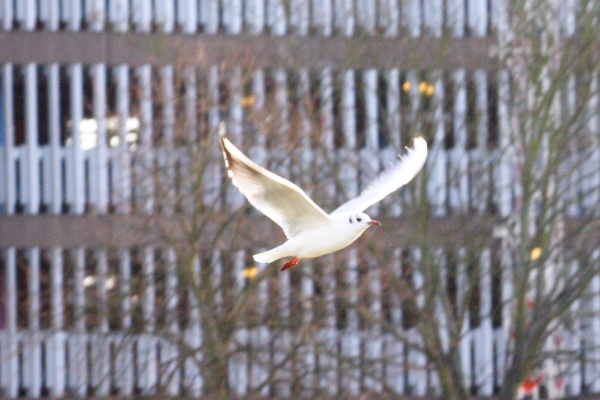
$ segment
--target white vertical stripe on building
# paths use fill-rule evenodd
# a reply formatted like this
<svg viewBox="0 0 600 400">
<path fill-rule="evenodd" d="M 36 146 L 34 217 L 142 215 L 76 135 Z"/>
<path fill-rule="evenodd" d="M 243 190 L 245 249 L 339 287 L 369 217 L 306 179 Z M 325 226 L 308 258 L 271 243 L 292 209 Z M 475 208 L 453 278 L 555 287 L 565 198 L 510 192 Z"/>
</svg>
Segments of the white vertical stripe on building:
<svg viewBox="0 0 600 400">
<path fill-rule="evenodd" d="M 5 306 L 6 314 L 5 318 L 6 324 L 4 331 L 0 333 L 0 355 L 2 362 L 2 375 L 0 375 L 0 385 L 4 390 L 4 395 L 13 398 L 17 397 L 20 384 L 19 358 L 18 327 L 17 323 L 18 313 L 17 274 L 17 268 L 16 249 L 11 247 L 3 251 L 4 255 L 5 269 L 5 286 L 2 290 L 5 301 Z"/>
<path fill-rule="evenodd" d="M 387 147 L 382 150 L 379 157 L 380 163 L 384 168 L 394 162 L 402 150 L 402 134 L 400 100 L 400 94 L 401 90 L 400 81 L 400 71 L 396 69 L 386 71 L 382 71 L 383 76 L 379 79 L 384 79 L 385 87 L 381 89 L 385 91 L 385 109 L 380 107 L 379 113 L 384 113 L 383 124 L 387 132 Z M 394 193 L 385 198 L 382 204 L 386 209 L 388 215 L 398 216 L 402 213 L 401 196 L 399 193 Z"/>
<path fill-rule="evenodd" d="M 195 0 L 179 0 L 177 6 L 177 17 L 178 25 L 180 25 L 182 32 L 186 34 L 191 34 L 196 32 L 196 28 L 198 19 L 198 2 Z"/>
<path fill-rule="evenodd" d="M 216 210 L 219 206 L 219 197 L 221 189 L 222 163 L 220 154 L 219 145 L 217 142 L 219 127 L 221 120 L 219 105 L 219 71 L 217 66 L 210 66 L 208 73 L 208 133 L 208 142 L 219 157 L 216 159 L 209 160 L 205 170 L 203 178 L 204 186 L 204 201 L 206 205 Z"/>
<path fill-rule="evenodd" d="M 116 378 L 114 384 L 120 395 L 127 396 L 133 394 L 134 384 L 134 378 L 133 339 L 130 334 L 132 323 L 131 265 L 132 263 L 130 250 L 120 250 L 118 253 L 119 277 L 119 290 L 121 310 L 120 316 L 122 333 L 118 336 L 121 340 L 115 340 L 115 345 L 116 351 L 114 363 L 114 373 Z"/>
<path fill-rule="evenodd" d="M 218 315 L 222 315 L 223 311 L 223 300 L 224 302 L 223 294 L 224 288 L 222 284 L 223 282 L 223 263 L 221 249 L 218 248 L 213 250 L 211 258 L 211 267 L 213 271 L 211 275 L 211 280 L 210 284 L 212 284 L 214 292 L 214 302 L 215 308 L 213 311 Z"/>
<path fill-rule="evenodd" d="M 385 383 L 391 390 L 395 394 L 404 394 L 404 341 L 396 337 L 392 332 L 384 336 L 384 345 L 386 357 L 386 361 L 384 369 Z M 391 256 L 391 269 L 390 282 L 391 295 L 389 299 L 391 308 L 390 313 L 390 323 L 397 329 L 402 328 L 402 311 L 401 296 L 399 292 L 393 289 L 398 287 L 399 281 L 403 277 L 401 260 L 402 254 L 402 249 L 395 248 Z"/>
<path fill-rule="evenodd" d="M 254 35 L 258 35 L 263 33 L 265 25 L 265 0 L 246 0 L 246 8 L 245 15 L 247 28 L 249 33 Z M 295 14 L 291 13 L 290 18 Z"/>
<path fill-rule="evenodd" d="M 417 37 L 421 35 L 421 15 L 420 0 L 407 0 L 403 3 L 404 7 L 403 9 L 402 26 L 407 28 L 409 32 L 412 37 Z"/>
<path fill-rule="evenodd" d="M 13 15 L 14 18 L 19 25 L 23 24 L 24 17 L 25 11 L 25 3 L 24 1 L 20 1 L 18 2 L 14 2 L 13 9 L 14 14 Z"/>
<path fill-rule="evenodd" d="M 378 116 L 379 112 L 378 107 L 377 86 L 378 72 L 374 69 L 364 70 L 361 77 L 364 85 L 365 108 L 365 119 L 366 123 L 365 130 L 365 148 L 371 153 L 378 152 L 379 148 L 379 131 Z M 378 170 L 378 166 L 369 166 L 374 171 Z"/>
<path fill-rule="evenodd" d="M 325 68 L 320 71 L 319 78 L 319 97 L 320 109 L 318 110 L 321 124 L 319 125 L 321 138 L 318 142 L 319 147 L 317 150 L 318 157 L 315 158 L 317 171 L 316 178 L 322 182 L 331 181 L 334 174 L 332 166 L 332 157 L 334 153 L 334 128 L 333 101 L 333 83 L 332 72 L 330 68 Z M 334 197 L 336 188 L 332 185 L 326 185 L 323 190 L 325 198 L 330 199 Z"/>
<path fill-rule="evenodd" d="M 175 134 L 175 97 L 173 85 L 174 73 L 174 69 L 172 65 L 167 65 L 160 68 L 162 119 L 162 140 L 159 149 L 159 187 L 160 197 L 162 200 L 163 212 L 169 215 L 174 214 L 176 198 L 175 187 L 175 171 L 176 157 L 174 144 Z"/>
<path fill-rule="evenodd" d="M 141 255 L 142 268 L 143 288 L 142 308 L 144 328 L 145 332 L 139 339 L 137 345 L 138 387 L 143 394 L 151 394 L 155 392 L 158 381 L 157 347 L 156 338 L 154 334 L 155 328 L 155 305 L 156 299 L 155 280 L 154 276 L 155 272 L 155 260 L 154 249 L 150 247 L 144 247 Z"/>
<path fill-rule="evenodd" d="M 75 214 L 83 214 L 85 210 L 85 163 L 81 140 L 80 125 L 83 118 L 83 68 L 81 63 L 69 65 L 70 83 L 70 149 L 68 149 L 70 153 L 70 163 L 67 163 L 67 192 L 71 212 Z"/>
<path fill-rule="evenodd" d="M 467 20 L 468 25 L 470 28 L 477 36 L 482 37 L 486 35 L 488 31 L 488 2 L 484 1 L 474 0 L 467 0 L 466 4 Z"/>
<path fill-rule="evenodd" d="M 582 184 L 582 191 L 584 195 L 583 203 L 586 211 L 591 213 L 594 208 L 598 217 L 600 211 L 595 206 L 600 203 L 600 136 L 589 135 L 592 142 L 590 158 L 584 164 L 583 174 L 585 178 Z M 589 132 L 600 132 L 600 88 L 599 79 L 600 69 L 591 70 L 591 79 L 590 88 L 591 96 L 588 103 L 588 128 Z"/>
<path fill-rule="evenodd" d="M 49 253 L 51 266 L 50 275 L 51 305 L 51 335 L 46 342 L 46 383 L 52 396 L 59 397 L 64 395 L 66 386 L 66 332 L 64 332 L 64 302 L 63 289 L 64 285 L 63 252 L 62 248 L 50 248 Z"/>
<path fill-rule="evenodd" d="M 132 274 L 131 267 L 132 262 L 131 257 L 131 252 L 128 250 L 121 250 L 118 252 L 119 274 L 119 291 L 121 298 L 121 326 L 126 331 L 132 327 L 132 319 L 131 278 Z"/>
<path fill-rule="evenodd" d="M 82 15 L 82 0 L 67 0 L 67 3 L 64 4 L 63 10 L 68 10 L 67 25 L 68 29 L 72 31 L 77 31 L 81 29 Z"/>
<path fill-rule="evenodd" d="M 188 276 L 188 301 L 190 308 L 190 319 L 185 334 L 185 341 L 190 350 L 185 362 L 184 369 L 184 390 L 192 396 L 198 397 L 202 394 L 203 378 L 201 373 L 202 353 L 200 350 L 203 340 L 201 322 L 201 306 L 200 302 L 201 280 L 201 269 L 202 267 L 199 255 L 197 253 L 192 261 L 191 270 L 191 277 Z"/>
<path fill-rule="evenodd" d="M 504 70 L 498 72 L 498 119 L 499 153 L 500 161 L 496 171 L 495 181 L 496 185 L 495 190 L 499 213 L 501 217 L 505 218 L 509 216 L 512 210 L 514 181 L 513 176 L 514 161 L 515 155 L 514 153 L 515 149 L 512 143 L 509 109 L 510 84 L 508 71 Z"/>
<path fill-rule="evenodd" d="M 35 27 L 37 14 L 37 4 L 36 0 L 22 0 L 17 2 L 17 9 L 21 5 L 23 8 L 23 15 L 22 20 L 23 28 L 28 31 L 32 31 Z"/>
<path fill-rule="evenodd" d="M 236 329 L 233 335 L 234 339 L 229 350 L 233 353 L 229 356 L 228 363 L 228 380 L 234 396 L 243 396 L 247 395 L 249 386 L 248 365 L 249 360 L 248 354 L 245 350 L 249 344 L 249 332 L 245 325 L 244 318 L 240 318 L 239 322 L 235 326 Z M 245 278 L 244 279 L 245 256 L 245 252 L 241 250 L 235 252 L 231 261 L 233 265 L 233 282 L 234 296 L 237 298 L 244 288 Z"/>
<path fill-rule="evenodd" d="M 333 17 L 331 0 L 321 0 L 319 1 L 313 1 L 313 25 L 319 34 L 325 36 L 330 36 L 332 33 L 333 20 L 332 17 Z M 282 35 L 286 32 L 281 32 Z"/>
<path fill-rule="evenodd" d="M 241 103 L 242 95 L 242 72 L 240 67 L 235 66 L 230 73 L 228 81 L 229 102 L 228 106 L 229 110 L 229 114 L 227 120 L 227 134 L 232 141 L 238 145 L 242 146 L 242 127 L 243 111 Z M 244 205 L 245 200 L 239 191 L 232 185 L 227 185 L 227 205 L 233 209 L 236 209 Z"/>
<path fill-rule="evenodd" d="M 186 139 L 193 145 L 197 144 L 199 135 L 198 116 L 198 111 L 199 107 L 198 102 L 198 88 L 197 69 L 194 67 L 185 67 L 183 71 L 184 77 L 185 95 L 185 105 L 184 103 L 185 115 L 184 129 L 186 132 Z"/>
<path fill-rule="evenodd" d="M 67 23 L 70 17 L 70 9 L 69 5 L 71 0 L 58 0 L 60 4 L 59 8 L 60 10 L 60 22 L 63 23 Z"/>
<path fill-rule="evenodd" d="M 295 32 L 300 36 L 305 36 L 308 34 L 310 21 L 309 11 L 310 7 L 310 0 L 289 0 L 290 8 L 290 26 L 294 28 Z"/>
<path fill-rule="evenodd" d="M 472 374 L 471 361 L 471 354 L 473 334 L 471 330 L 469 307 L 469 299 L 471 295 L 469 292 L 467 272 L 467 256 L 465 248 L 460 248 L 456 255 L 456 267 L 457 301 L 459 305 L 458 311 L 460 315 L 464 315 L 461 328 L 461 341 L 459 345 L 459 349 L 463 373 L 465 387 L 469 389 L 472 385 L 471 378 Z"/>
<path fill-rule="evenodd" d="M 162 0 L 154 3 L 155 10 L 155 14 L 154 21 L 158 26 L 160 30 L 166 33 L 172 33 L 174 28 L 175 18 L 175 7 L 174 0 Z"/>
<path fill-rule="evenodd" d="M 490 166 L 489 153 L 489 133 L 488 126 L 489 122 L 488 109 L 488 77 L 486 71 L 482 70 L 476 70 L 473 74 L 474 89 L 476 93 L 470 94 L 475 96 L 476 140 L 476 147 L 470 151 L 470 177 L 471 187 L 469 195 L 471 203 L 480 214 L 485 214 L 490 196 L 490 177 L 488 172 Z"/>
<path fill-rule="evenodd" d="M 589 361 L 585 367 L 585 376 L 589 378 L 589 390 L 594 393 L 598 393 L 600 389 L 600 320 L 597 315 L 600 315 L 600 275 L 595 275 L 592 279 L 589 290 L 591 299 L 588 303 L 589 310 L 588 312 L 591 316 L 588 327 L 589 335 L 586 335 L 589 342 L 585 352 Z M 600 249 L 595 249 L 588 263 L 598 265 L 600 262 Z"/>
<path fill-rule="evenodd" d="M 129 19 L 130 15 L 129 0 L 109 0 L 108 13 L 108 18 L 114 30 L 118 32 L 124 32 L 128 30 Z M 72 0 L 75 1 L 81 1 L 79 0 Z"/>
<path fill-rule="evenodd" d="M 352 0 L 334 0 L 333 13 L 333 28 L 336 33 L 340 33 L 344 36 L 351 36 L 354 31 L 355 23 L 354 9 L 354 5 Z"/>
<path fill-rule="evenodd" d="M 469 204 L 468 171 L 468 165 L 469 161 L 467 151 L 467 104 L 466 81 L 466 73 L 464 69 L 460 69 L 452 72 L 452 81 L 454 97 L 453 99 L 453 114 L 452 118 L 453 122 L 454 146 L 450 151 L 450 181 L 449 200 L 451 209 L 461 212 L 467 212 Z"/>
<path fill-rule="evenodd" d="M 378 72 L 374 69 L 369 69 L 362 72 L 361 77 L 363 86 L 364 106 L 364 118 L 365 122 L 364 131 L 364 138 L 365 142 L 364 146 L 360 151 L 360 189 L 364 190 L 378 173 L 380 166 L 380 158 L 379 149 L 380 145 L 379 134 L 379 124 L 378 119 L 379 115 L 378 104 Z M 380 208 L 380 204 L 376 204 L 370 207 L 370 213 L 374 215 L 378 215 Z"/>
<path fill-rule="evenodd" d="M 84 397 L 88 391 L 88 373 L 87 368 L 88 362 L 87 347 L 88 341 L 85 333 L 86 329 L 85 305 L 85 293 L 84 284 L 86 260 L 85 259 L 85 250 L 81 248 L 72 249 L 72 254 L 74 266 L 72 285 L 74 289 L 73 298 L 73 304 L 74 322 L 72 334 L 68 337 L 68 380 L 67 384 L 69 389 L 79 397 Z"/>
<path fill-rule="evenodd" d="M 2 3 L 2 18 L 3 28 L 5 31 L 9 31 L 13 28 L 14 14 L 14 2 L 10 0 L 4 0 Z"/>
<path fill-rule="evenodd" d="M 96 270 L 90 274 L 95 273 L 95 285 L 89 289 L 95 289 L 98 305 L 96 309 L 94 325 L 96 325 L 90 337 L 91 345 L 91 355 L 90 360 L 91 364 L 90 379 L 90 384 L 94 389 L 94 393 L 100 396 L 108 396 L 111 384 L 110 377 L 110 357 L 111 353 L 108 335 L 108 291 L 107 287 L 108 267 L 108 260 L 106 249 L 96 249 L 94 252 Z"/>
<path fill-rule="evenodd" d="M 423 17 L 424 29 L 426 33 L 435 37 L 441 37 L 443 30 L 444 4 L 441 0 L 424 0 L 423 5 Z"/>
<path fill-rule="evenodd" d="M 97 212 L 104 214 L 108 211 L 109 197 L 108 181 L 109 177 L 108 168 L 109 168 L 107 126 L 107 101 L 106 94 L 107 90 L 106 73 L 106 64 L 99 64 L 92 67 L 93 93 L 93 113 L 97 126 L 97 142 L 94 150 L 96 154 L 91 158 L 90 181 L 90 201 L 96 208 Z"/>
<path fill-rule="evenodd" d="M 335 301 L 336 286 L 335 271 L 336 264 L 333 253 L 322 258 L 324 265 L 322 266 L 323 272 L 322 280 L 323 290 L 323 298 L 325 306 L 325 315 L 324 325 L 317 334 L 318 345 L 321 347 L 318 359 L 318 367 L 321 372 L 318 376 L 317 386 L 328 395 L 335 396 L 339 391 L 337 371 L 338 365 L 338 354 L 337 323 Z"/>
<path fill-rule="evenodd" d="M 285 6 L 283 0 L 268 0 L 267 11 L 267 24 L 271 29 L 271 33 L 276 36 L 282 36 L 286 34 L 287 30 L 287 20 Z"/>
<path fill-rule="evenodd" d="M 346 323 L 340 336 L 340 355 L 342 358 L 340 368 L 343 372 L 341 378 L 341 386 L 346 394 L 352 396 L 360 396 L 361 372 L 360 365 L 361 347 L 359 331 L 359 321 L 357 308 L 358 304 L 358 293 L 359 289 L 358 274 L 359 267 L 358 263 L 357 248 L 352 248 L 347 254 L 348 258 L 344 269 L 345 291 L 347 295 Z"/>
<path fill-rule="evenodd" d="M 413 325 L 405 334 L 408 340 L 407 359 L 406 364 L 408 368 L 407 381 L 408 386 L 413 394 L 417 396 L 424 396 L 427 390 L 428 381 L 427 378 L 427 357 L 419 348 L 423 346 L 422 339 Z M 413 270 L 412 282 L 416 296 L 416 306 L 422 310 L 424 303 L 424 294 L 423 290 L 424 280 L 423 274 L 420 270 L 421 266 L 420 264 L 422 255 L 420 249 L 413 249 L 411 258 Z"/>
<path fill-rule="evenodd" d="M 340 104 L 341 112 L 339 118 L 342 118 L 343 134 L 343 147 L 338 150 L 339 163 L 339 177 L 343 190 L 343 196 L 338 198 L 339 205 L 350 199 L 355 197 L 359 194 L 358 165 L 357 148 L 356 137 L 357 133 L 356 124 L 357 111 L 356 106 L 356 87 L 355 83 L 356 75 L 354 70 L 346 70 L 343 75 Z"/>
<path fill-rule="evenodd" d="M 300 156 L 300 165 L 298 169 L 299 180 L 300 186 L 305 189 L 307 194 L 310 196 L 312 195 L 312 187 L 311 183 L 313 178 L 313 162 L 315 154 L 312 149 L 311 139 L 312 135 L 313 124 L 310 119 L 308 105 L 310 93 L 310 72 L 306 69 L 302 69 L 298 71 L 298 79 L 297 90 L 295 94 L 297 102 L 298 124 L 298 133 L 299 141 L 298 145 Z"/>
<path fill-rule="evenodd" d="M 125 65 L 117 65 L 114 70 L 116 85 L 116 111 L 118 122 L 118 136 L 119 140 L 118 145 L 114 148 L 113 153 L 112 173 L 113 203 L 117 208 L 118 212 L 127 214 L 130 210 L 131 194 L 131 156 L 129 146 L 127 140 L 127 121 L 129 117 L 129 68 Z"/>
<path fill-rule="evenodd" d="M 205 27 L 205 32 L 208 34 L 216 34 L 218 31 L 220 23 L 219 16 L 219 0 L 207 0 L 200 2 L 201 12 L 201 21 Z"/>
<path fill-rule="evenodd" d="M 279 274 L 278 280 L 275 284 L 279 286 L 278 290 L 279 296 L 277 300 L 278 306 L 278 316 L 282 326 L 281 332 L 273 338 L 273 354 L 272 358 L 274 363 L 282 367 L 275 369 L 273 395 L 279 398 L 290 398 L 291 394 L 292 373 L 292 362 L 289 356 L 292 352 L 292 340 L 290 322 L 290 308 L 291 304 L 290 300 L 291 296 L 290 277 L 290 273 Z"/>
<path fill-rule="evenodd" d="M 356 13 L 357 25 L 362 33 L 371 36 L 375 35 L 376 21 L 376 8 L 377 2 L 372 1 L 368 0 L 356 0 Z"/>
<path fill-rule="evenodd" d="M 14 85 L 13 74 L 14 70 L 12 64 L 8 63 L 3 66 L 3 81 L 2 89 L 3 103 L 4 107 L 2 111 L 4 113 L 3 117 L 4 121 L 4 158 L 5 164 L 4 169 L 6 182 L 5 189 L 5 200 L 6 208 L 5 212 L 10 215 L 14 213 L 17 199 L 16 173 L 17 173 L 15 162 L 17 157 L 14 141 L 15 136 L 14 115 Z"/>
<path fill-rule="evenodd" d="M 395 0 L 380 0 L 379 5 L 379 26 L 383 29 L 383 33 L 385 37 L 394 37 L 398 35 L 400 18 L 400 4 Z"/>
<path fill-rule="evenodd" d="M 491 252 L 489 248 L 485 248 L 481 253 L 478 265 L 480 269 L 479 296 L 480 301 L 479 306 L 480 325 L 475 332 L 474 345 L 475 367 L 476 380 L 474 383 L 478 388 L 480 396 L 492 396 L 494 389 L 494 353 L 492 315 L 492 289 L 491 260 Z"/>
<path fill-rule="evenodd" d="M 240 67 L 234 66 L 228 76 L 228 90 L 229 94 L 228 105 L 229 112 L 227 122 L 227 136 L 235 143 L 239 145 L 243 142 L 242 133 L 243 110 L 241 102 L 242 102 L 243 89 L 242 80 L 242 71 Z"/>
<path fill-rule="evenodd" d="M 582 345 L 582 341 L 584 337 L 583 326 L 585 323 L 582 318 L 574 318 L 565 339 L 564 347 L 564 351 L 574 354 L 586 354 Z M 575 367 L 570 361 L 566 360 L 563 370 L 565 373 L 565 388 L 568 394 L 572 396 L 576 396 L 581 394 L 582 384 L 582 373 L 584 368 L 577 366 Z M 580 316 L 582 313 L 582 300 L 577 298 L 569 308 L 569 313 L 574 316 Z M 579 266 L 577 261 L 571 262 L 570 274 L 577 273 Z"/>
<path fill-rule="evenodd" d="M 302 367 L 301 372 L 300 382 L 301 390 L 301 398 L 314 398 L 314 384 L 316 373 L 316 364 L 315 343 L 311 340 L 307 340 L 299 349 L 299 357 L 298 361 Z M 302 300 L 302 328 L 308 328 L 313 324 L 314 316 L 314 306 L 315 302 L 314 295 L 314 272 L 312 264 L 307 263 L 303 267 L 303 273 L 301 279 L 301 287 L 300 291 Z"/>
<path fill-rule="evenodd" d="M 26 140 L 26 165 L 24 177 L 26 182 L 21 182 L 25 189 L 25 197 L 21 199 L 25 205 L 27 214 L 38 214 L 40 205 L 40 151 L 38 143 L 38 90 L 37 65 L 31 63 L 24 66 L 25 82 L 25 118 Z"/>
<path fill-rule="evenodd" d="M 184 102 L 183 107 L 185 115 L 182 122 L 176 122 L 184 142 L 188 145 L 184 147 L 178 145 L 176 150 L 180 167 L 177 171 L 179 178 L 180 185 L 178 198 L 181 203 L 183 208 L 183 212 L 193 214 L 195 209 L 197 197 L 202 191 L 197 186 L 200 181 L 197 171 L 189 177 L 187 169 L 196 167 L 199 158 L 202 153 L 202 143 L 200 137 L 198 115 L 199 106 L 198 97 L 198 88 L 197 69 L 194 67 L 184 67 L 183 72 L 184 96 Z"/>
<path fill-rule="evenodd" d="M 369 316 L 366 318 L 368 326 L 366 330 L 367 338 L 364 349 L 364 360 L 368 366 L 364 382 L 365 389 L 377 393 L 381 393 L 383 389 L 382 381 L 383 377 L 382 350 L 383 350 L 382 331 L 382 295 L 381 270 L 375 265 L 367 260 L 367 285 L 368 295 L 370 299 L 369 310 Z"/>
<path fill-rule="evenodd" d="M 40 7 L 46 7 L 46 26 L 48 30 L 53 31 L 58 30 L 60 19 L 60 0 L 47 0 L 40 3 Z"/>
<path fill-rule="evenodd" d="M 515 267 L 512 261 L 511 251 L 508 245 L 508 237 L 501 238 L 500 257 L 501 281 L 502 328 L 496 346 L 498 350 L 497 356 L 498 364 L 498 381 L 501 382 L 504 380 L 504 372 L 509 364 L 509 355 L 513 324 L 512 317 L 514 305 L 514 274 L 513 270 Z"/>
<path fill-rule="evenodd" d="M 267 309 L 269 301 L 268 279 L 263 278 L 258 284 L 256 306 L 256 313 L 258 318 L 259 324 L 251 330 L 249 336 L 252 355 L 250 366 L 250 388 L 256 390 L 260 388 L 259 395 L 265 397 L 269 395 L 270 388 L 269 379 L 269 367 L 270 359 L 269 348 L 271 340 L 269 328 L 265 319 L 267 315 Z M 257 267 L 259 271 L 259 277 L 264 271 L 267 264 L 257 263 Z M 264 249 L 258 249 L 258 251 L 264 251 Z"/>
<path fill-rule="evenodd" d="M 278 134 L 284 144 L 284 146 L 289 143 L 290 126 L 289 119 L 290 110 L 289 109 L 289 100 L 288 89 L 289 85 L 288 80 L 288 75 L 286 71 L 282 69 L 277 69 L 274 71 L 275 91 L 275 99 L 279 121 Z M 284 174 L 288 175 L 287 170 L 289 170 L 289 158 L 285 157 L 283 161 Z"/>
<path fill-rule="evenodd" d="M 136 193 L 139 197 L 137 200 L 138 205 L 144 213 L 152 213 L 155 201 L 154 196 L 154 158 L 153 121 L 152 78 L 151 65 L 144 65 L 137 68 L 137 78 L 139 90 L 140 145 L 137 154 L 140 160 L 136 165 Z"/>
<path fill-rule="evenodd" d="M 387 119 L 386 123 L 387 125 L 389 145 L 394 154 L 394 159 L 397 153 L 401 151 L 402 143 L 401 109 L 401 98 L 400 71 L 397 69 L 392 69 L 385 72 L 386 100 L 386 111 Z"/>
<path fill-rule="evenodd" d="M 106 0 L 86 0 L 86 13 L 85 18 L 89 28 L 93 31 L 100 31 L 105 28 L 106 18 Z"/>
<path fill-rule="evenodd" d="M 179 388 L 181 384 L 180 363 L 179 357 L 180 357 L 178 346 L 176 340 L 172 339 L 179 337 L 180 329 L 178 319 L 178 312 L 179 296 L 177 290 L 178 283 L 177 272 L 177 259 L 175 249 L 171 247 L 163 251 L 163 259 L 165 271 L 165 296 L 166 316 L 165 321 L 168 334 L 167 337 L 163 337 L 160 354 L 161 364 L 161 372 L 160 377 L 162 386 L 165 386 L 165 391 L 168 395 L 173 396 L 179 394 Z"/>
<path fill-rule="evenodd" d="M 64 153 L 64 149 L 61 138 L 61 120 L 60 99 L 61 95 L 60 90 L 60 68 L 58 64 L 52 64 L 47 67 L 48 93 L 48 126 L 50 150 L 49 170 L 48 172 L 50 177 L 48 190 L 50 195 L 49 203 L 50 207 L 50 212 L 54 214 L 61 214 L 64 198 L 63 187 L 63 171 L 62 166 Z"/>
<path fill-rule="evenodd" d="M 136 32 L 149 32 L 151 28 L 152 18 L 152 0 L 132 0 L 132 10 L 136 10 L 132 14 L 132 21 Z M 111 13 L 111 20 L 114 18 Z M 112 1 L 115 3 L 115 0 Z"/>
<path fill-rule="evenodd" d="M 437 248 L 435 251 L 435 262 L 439 271 L 438 279 L 441 284 L 440 291 L 437 301 L 436 307 L 439 313 L 439 319 L 438 324 L 440 331 L 440 336 L 442 348 L 445 352 L 448 352 L 450 348 L 450 337 L 448 317 L 447 311 L 448 301 L 450 298 L 450 291 L 448 287 L 448 258 L 446 254 L 446 250 L 443 248 Z"/>
<path fill-rule="evenodd" d="M 242 0 L 225 0 L 222 7 L 223 11 L 223 20 L 227 34 L 239 34 L 242 29 L 243 18 L 242 13 Z"/>
<path fill-rule="evenodd" d="M 446 4 L 447 24 L 451 32 L 454 37 L 460 37 L 464 35 L 465 23 L 465 11 L 464 7 L 465 5 L 463 0 L 449 0 Z"/>
</svg>

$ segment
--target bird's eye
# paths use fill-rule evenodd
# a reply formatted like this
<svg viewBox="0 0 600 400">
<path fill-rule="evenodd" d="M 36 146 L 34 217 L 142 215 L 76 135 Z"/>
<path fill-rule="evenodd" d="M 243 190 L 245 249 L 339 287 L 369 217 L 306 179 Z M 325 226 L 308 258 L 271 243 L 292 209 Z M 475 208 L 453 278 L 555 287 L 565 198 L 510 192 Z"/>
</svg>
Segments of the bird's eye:
<svg viewBox="0 0 600 400">
<path fill-rule="evenodd" d="M 357 217 L 357 221 L 360 222 L 363 220 L 359 217 Z"/>
<path fill-rule="evenodd" d="M 352 217 L 349 217 L 349 221 L 352 225 L 353 222 Z"/>
</svg>

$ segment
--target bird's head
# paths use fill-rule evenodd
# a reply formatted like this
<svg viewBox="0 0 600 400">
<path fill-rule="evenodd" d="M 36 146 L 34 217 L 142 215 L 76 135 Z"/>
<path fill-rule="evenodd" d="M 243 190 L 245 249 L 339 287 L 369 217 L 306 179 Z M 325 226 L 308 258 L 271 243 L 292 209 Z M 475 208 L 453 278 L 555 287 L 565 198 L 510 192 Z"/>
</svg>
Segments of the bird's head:
<svg viewBox="0 0 600 400">
<path fill-rule="evenodd" d="M 361 227 L 365 228 L 369 226 L 380 226 L 381 224 L 379 221 L 373 220 L 365 213 L 349 213 L 347 219 L 349 225 L 357 227 Z"/>
</svg>

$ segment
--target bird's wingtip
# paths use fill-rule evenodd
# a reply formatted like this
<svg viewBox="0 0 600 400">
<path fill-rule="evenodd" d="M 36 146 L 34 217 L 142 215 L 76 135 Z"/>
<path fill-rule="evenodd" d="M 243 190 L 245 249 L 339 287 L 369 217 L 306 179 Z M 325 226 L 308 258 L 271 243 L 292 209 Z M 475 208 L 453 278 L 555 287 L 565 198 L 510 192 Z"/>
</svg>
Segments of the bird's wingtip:
<svg viewBox="0 0 600 400">
<path fill-rule="evenodd" d="M 217 128 L 217 131 L 220 138 L 224 138 L 227 132 L 227 128 L 225 122 L 221 121 L 223 122 L 220 122 Z"/>
<path fill-rule="evenodd" d="M 427 143 L 425 139 L 421 136 L 416 136 L 413 140 L 413 145 L 415 148 L 418 147 L 423 147 L 424 145 L 425 149 L 427 147 Z"/>
<path fill-rule="evenodd" d="M 413 151 L 426 155 L 428 151 L 428 146 L 426 141 L 422 136 L 418 136 L 413 139 Z"/>
</svg>

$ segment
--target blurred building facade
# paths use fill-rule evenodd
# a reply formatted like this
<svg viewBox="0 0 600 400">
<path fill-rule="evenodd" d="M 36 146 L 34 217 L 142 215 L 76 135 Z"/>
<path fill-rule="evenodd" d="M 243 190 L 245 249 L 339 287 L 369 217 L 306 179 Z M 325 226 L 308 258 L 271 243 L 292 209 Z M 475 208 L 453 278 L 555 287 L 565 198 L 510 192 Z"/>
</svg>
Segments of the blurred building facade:
<svg viewBox="0 0 600 400">
<path fill-rule="evenodd" d="M 118 235 L 117 225 L 126 218 L 161 214 L 169 218 L 185 208 L 190 193 L 201 194 L 203 202 L 225 216 L 245 203 L 227 182 L 215 137 L 224 128 L 233 141 L 280 173 L 332 203 L 357 193 L 415 134 L 425 134 L 431 150 L 426 176 L 415 186 L 391 197 L 371 213 L 402 221 L 415 199 L 429 203 L 440 236 L 450 236 L 454 225 L 486 223 L 482 235 L 492 238 L 474 257 L 487 286 L 482 289 L 461 346 L 467 387 L 481 396 L 491 396 L 502 382 L 502 364 L 511 339 L 498 308 L 505 294 L 492 288 L 491 264 L 499 263 L 502 229 L 493 229 L 512 214 L 518 195 L 515 166 L 501 158 L 511 126 L 501 94 L 504 88 L 495 51 L 503 28 L 504 1 L 455 1 L 163 0 L 84 0 L 22 1 L 0 0 L 0 48 L 0 216 L 3 226 L 0 316 L 0 385 L 6 397 L 156 393 L 198 396 L 206 385 L 196 352 L 180 361 L 181 349 L 160 335 L 167 331 L 192 348 L 200 348 L 203 328 L 198 304 L 176 289 L 181 278 L 173 268 L 178 262 L 173 249 Z M 380 283 L 365 289 L 369 310 L 392 324 L 412 328 L 401 300 L 386 292 L 385 279 L 362 267 L 370 262 L 352 250 L 337 260 L 349 273 L 309 265 L 315 275 L 276 278 L 276 291 L 266 289 L 264 303 L 281 302 L 289 308 L 277 314 L 289 324 L 295 305 L 310 322 L 311 311 L 291 298 L 299 291 L 304 299 L 327 298 L 316 342 L 301 348 L 303 373 L 282 375 L 271 381 L 273 372 L 254 358 L 266 357 L 272 370 L 297 336 L 269 327 L 239 327 L 226 378 L 232 394 L 242 396 L 252 393 L 283 397 L 369 393 L 425 395 L 440 392 L 439 382 L 421 351 L 408 350 L 380 327 L 371 330 L 356 308 L 357 298 L 338 300 L 329 283 L 357 291 L 365 275 Z M 235 255 L 208 247 L 202 263 L 218 270 L 215 286 L 230 286 L 239 293 L 263 267 L 250 262 L 256 243 L 249 239 Z M 561 375 L 561 383 L 547 383 L 555 393 L 600 391 L 598 360 L 583 363 Z M 187 188 L 185 154 L 172 163 L 169 157 L 193 143 L 207 143 L 201 192 Z M 568 212 L 574 219 L 593 213 L 598 201 L 597 188 L 580 196 Z M 391 252 L 394 266 L 419 264 L 419 250 L 402 243 Z M 467 256 L 462 249 L 453 249 L 443 263 L 465 267 Z M 582 351 L 585 342 L 576 338 L 555 346 L 571 346 L 570 351 Z M 594 159 L 583 163 L 582 174 L 599 174 Z M 600 339 L 600 324 L 587 322 L 585 331 Z M 161 179 L 178 183 L 164 190 Z M 136 286 L 135 276 L 145 277 L 144 286 Z M 445 50 L 444 55 L 426 54 L 432 49 Z M 569 30 L 570 19 L 564 17 L 562 29 Z M 467 214 L 474 222 L 466 223 L 460 217 Z M 339 181 L 334 188 L 319 183 Z"/>
</svg>

